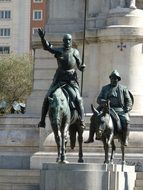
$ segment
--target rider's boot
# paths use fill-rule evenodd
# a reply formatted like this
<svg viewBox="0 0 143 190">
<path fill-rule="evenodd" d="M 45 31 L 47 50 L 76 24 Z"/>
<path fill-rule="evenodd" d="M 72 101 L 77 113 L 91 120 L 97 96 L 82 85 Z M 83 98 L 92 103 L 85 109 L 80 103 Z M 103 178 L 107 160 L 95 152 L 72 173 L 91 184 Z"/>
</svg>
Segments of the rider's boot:
<svg viewBox="0 0 143 190">
<path fill-rule="evenodd" d="M 79 115 L 80 117 L 80 125 L 83 127 L 81 128 L 86 128 L 86 126 L 84 120 L 84 109 L 81 97 L 80 99 L 77 99 L 76 103 L 76 107 Z"/>
<path fill-rule="evenodd" d="M 129 124 L 127 124 L 126 127 L 126 129 L 124 129 L 124 146 L 128 146 L 129 132 Z"/>
<path fill-rule="evenodd" d="M 48 97 L 45 97 L 42 107 L 41 120 L 38 124 L 38 127 L 45 128 L 46 124 L 45 123 L 45 119 L 48 111 L 49 105 Z"/>
<path fill-rule="evenodd" d="M 89 136 L 88 139 L 83 143 L 90 143 L 94 142 L 94 137 L 95 129 L 94 128 L 90 126 L 89 132 Z"/>
</svg>

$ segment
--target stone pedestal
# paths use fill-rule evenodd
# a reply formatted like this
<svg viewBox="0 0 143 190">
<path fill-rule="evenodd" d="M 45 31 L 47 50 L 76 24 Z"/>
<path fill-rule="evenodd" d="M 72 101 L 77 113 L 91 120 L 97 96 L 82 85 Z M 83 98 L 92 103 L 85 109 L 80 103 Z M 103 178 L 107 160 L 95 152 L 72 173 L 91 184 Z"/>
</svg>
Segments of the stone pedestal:
<svg viewBox="0 0 143 190">
<path fill-rule="evenodd" d="M 64 190 L 62 189 L 74 190 L 78 189 L 79 190 L 111 190 L 120 189 L 129 190 L 133 190 L 136 177 L 134 166 L 126 166 L 122 167 L 121 165 L 113 165 L 91 164 L 56 164 L 52 163 L 50 164 L 46 163 L 44 164 L 43 165 L 43 169 L 41 170 L 40 181 L 40 190 Z"/>
<path fill-rule="evenodd" d="M 33 154 L 33 153 L 38 151 L 39 149 L 39 129 L 37 128 L 37 124 L 40 118 L 32 115 L 15 114 L 11 114 L 6 116 L 0 117 L 0 169 L 29 169 L 30 167 L 30 158 Z"/>
</svg>

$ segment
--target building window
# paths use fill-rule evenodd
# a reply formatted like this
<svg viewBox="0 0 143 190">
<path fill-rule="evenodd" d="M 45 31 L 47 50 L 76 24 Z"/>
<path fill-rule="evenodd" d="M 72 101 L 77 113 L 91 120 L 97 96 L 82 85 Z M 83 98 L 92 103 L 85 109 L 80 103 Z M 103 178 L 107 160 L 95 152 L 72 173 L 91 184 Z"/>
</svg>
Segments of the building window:
<svg viewBox="0 0 143 190">
<path fill-rule="evenodd" d="M 10 52 L 10 47 L 6 46 L 0 46 L 0 54 L 9 54 Z"/>
<path fill-rule="evenodd" d="M 11 11 L 7 10 L 1 10 L 0 13 L 0 19 L 7 19 L 11 18 Z"/>
<path fill-rule="evenodd" d="M 34 10 L 33 13 L 33 20 L 42 20 L 42 10 Z"/>
<path fill-rule="evenodd" d="M 38 28 L 32 28 L 32 32 L 33 36 L 35 34 L 37 34 L 37 32 Z"/>
<path fill-rule="evenodd" d="M 0 28 L 0 36 L 5 37 L 9 37 L 10 35 L 10 28 Z"/>
<path fill-rule="evenodd" d="M 43 2 L 43 0 L 33 0 L 34 3 L 39 3 Z"/>
</svg>

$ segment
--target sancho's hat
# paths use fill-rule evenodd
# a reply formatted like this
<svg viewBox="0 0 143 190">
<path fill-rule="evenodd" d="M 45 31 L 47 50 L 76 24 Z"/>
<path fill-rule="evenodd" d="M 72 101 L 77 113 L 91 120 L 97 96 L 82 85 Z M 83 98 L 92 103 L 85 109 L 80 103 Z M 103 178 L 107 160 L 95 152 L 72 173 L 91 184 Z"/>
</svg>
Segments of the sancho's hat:
<svg viewBox="0 0 143 190">
<path fill-rule="evenodd" d="M 115 70 L 110 74 L 109 78 L 113 77 L 111 76 L 116 76 L 120 82 L 121 78 L 119 72 L 116 70 Z"/>
</svg>

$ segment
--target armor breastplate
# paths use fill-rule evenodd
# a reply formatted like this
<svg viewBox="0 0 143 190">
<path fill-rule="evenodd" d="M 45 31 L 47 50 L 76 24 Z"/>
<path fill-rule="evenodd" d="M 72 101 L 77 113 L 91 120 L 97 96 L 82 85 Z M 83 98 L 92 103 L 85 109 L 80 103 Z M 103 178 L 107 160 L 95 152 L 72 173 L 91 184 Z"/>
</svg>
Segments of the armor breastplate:
<svg viewBox="0 0 143 190">
<path fill-rule="evenodd" d="M 74 55 L 73 57 L 74 50 L 73 49 L 69 49 L 71 50 L 63 51 L 57 58 L 59 67 L 60 67 L 64 70 L 68 70 L 72 69 L 76 67 L 76 61 Z"/>
</svg>

